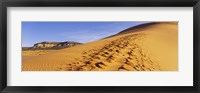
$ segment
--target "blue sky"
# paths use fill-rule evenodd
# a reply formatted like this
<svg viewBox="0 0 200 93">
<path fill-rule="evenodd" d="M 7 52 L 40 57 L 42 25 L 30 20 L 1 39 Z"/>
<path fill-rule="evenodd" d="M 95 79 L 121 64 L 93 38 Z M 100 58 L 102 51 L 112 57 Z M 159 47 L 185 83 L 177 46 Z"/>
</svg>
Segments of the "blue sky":
<svg viewBox="0 0 200 93">
<path fill-rule="evenodd" d="M 30 47 L 34 45 L 35 43 L 44 42 L 42 41 L 56 42 L 73 41 L 83 43 L 91 42 L 97 40 L 110 36 L 119 32 L 130 27 L 145 23 L 147 22 L 22 22 L 22 46 L 25 47 Z"/>
</svg>

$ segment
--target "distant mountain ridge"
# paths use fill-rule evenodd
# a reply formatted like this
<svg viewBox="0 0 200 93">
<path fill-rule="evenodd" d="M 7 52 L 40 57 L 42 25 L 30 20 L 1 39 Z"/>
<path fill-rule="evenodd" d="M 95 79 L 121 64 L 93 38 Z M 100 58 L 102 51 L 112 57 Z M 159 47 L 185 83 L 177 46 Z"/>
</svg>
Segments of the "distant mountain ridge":
<svg viewBox="0 0 200 93">
<path fill-rule="evenodd" d="M 37 49 L 59 49 L 71 47 L 82 44 L 83 43 L 75 42 L 67 41 L 65 42 L 42 42 L 34 44 L 34 46 L 32 47 L 23 47 L 23 50 L 34 49 L 32 50 Z"/>
</svg>

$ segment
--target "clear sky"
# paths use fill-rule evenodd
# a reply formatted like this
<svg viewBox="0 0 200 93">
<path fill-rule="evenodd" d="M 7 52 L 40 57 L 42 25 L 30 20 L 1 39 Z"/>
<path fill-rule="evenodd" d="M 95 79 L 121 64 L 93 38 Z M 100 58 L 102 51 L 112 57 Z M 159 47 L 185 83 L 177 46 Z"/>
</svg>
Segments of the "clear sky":
<svg viewBox="0 0 200 93">
<path fill-rule="evenodd" d="M 45 41 L 54 42 L 75 41 L 73 42 L 76 42 L 85 43 L 97 40 L 110 36 L 119 32 L 130 27 L 135 26 L 139 24 L 148 23 L 146 22 L 22 22 L 22 46 L 25 47 L 30 47 L 37 43 Z"/>
</svg>

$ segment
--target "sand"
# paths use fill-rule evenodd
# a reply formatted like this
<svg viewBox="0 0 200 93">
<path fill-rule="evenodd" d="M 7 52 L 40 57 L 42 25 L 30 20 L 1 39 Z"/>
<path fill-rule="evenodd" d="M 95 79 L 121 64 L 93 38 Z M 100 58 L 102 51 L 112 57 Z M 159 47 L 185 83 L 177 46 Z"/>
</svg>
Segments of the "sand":
<svg viewBox="0 0 200 93">
<path fill-rule="evenodd" d="M 57 50 L 40 50 L 39 52 L 36 50 L 23 51 L 22 58 L 22 70 L 25 71 L 177 71 L 178 69 L 178 23 L 175 22 L 169 23 L 164 22 L 162 23 L 151 24 L 150 26 L 144 26 L 139 29 L 131 29 L 125 32 L 100 40 L 68 48 Z"/>
</svg>

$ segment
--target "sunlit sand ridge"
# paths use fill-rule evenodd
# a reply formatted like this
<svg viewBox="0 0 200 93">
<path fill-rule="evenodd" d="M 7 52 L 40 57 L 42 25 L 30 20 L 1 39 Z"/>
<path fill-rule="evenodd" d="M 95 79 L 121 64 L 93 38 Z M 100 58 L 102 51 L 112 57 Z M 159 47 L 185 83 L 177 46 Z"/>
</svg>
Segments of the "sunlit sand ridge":
<svg viewBox="0 0 200 93">
<path fill-rule="evenodd" d="M 22 58 L 22 70 L 25 71 L 177 71 L 178 69 L 178 22 L 162 22 L 160 23 L 153 23 L 145 25 L 142 25 L 138 27 L 134 27 L 121 32 L 121 33 L 112 36 L 104 39 L 72 47 L 58 50 L 49 50 L 39 51 L 38 55 L 38 51 L 31 50 L 27 51 L 23 51 Z"/>
</svg>

